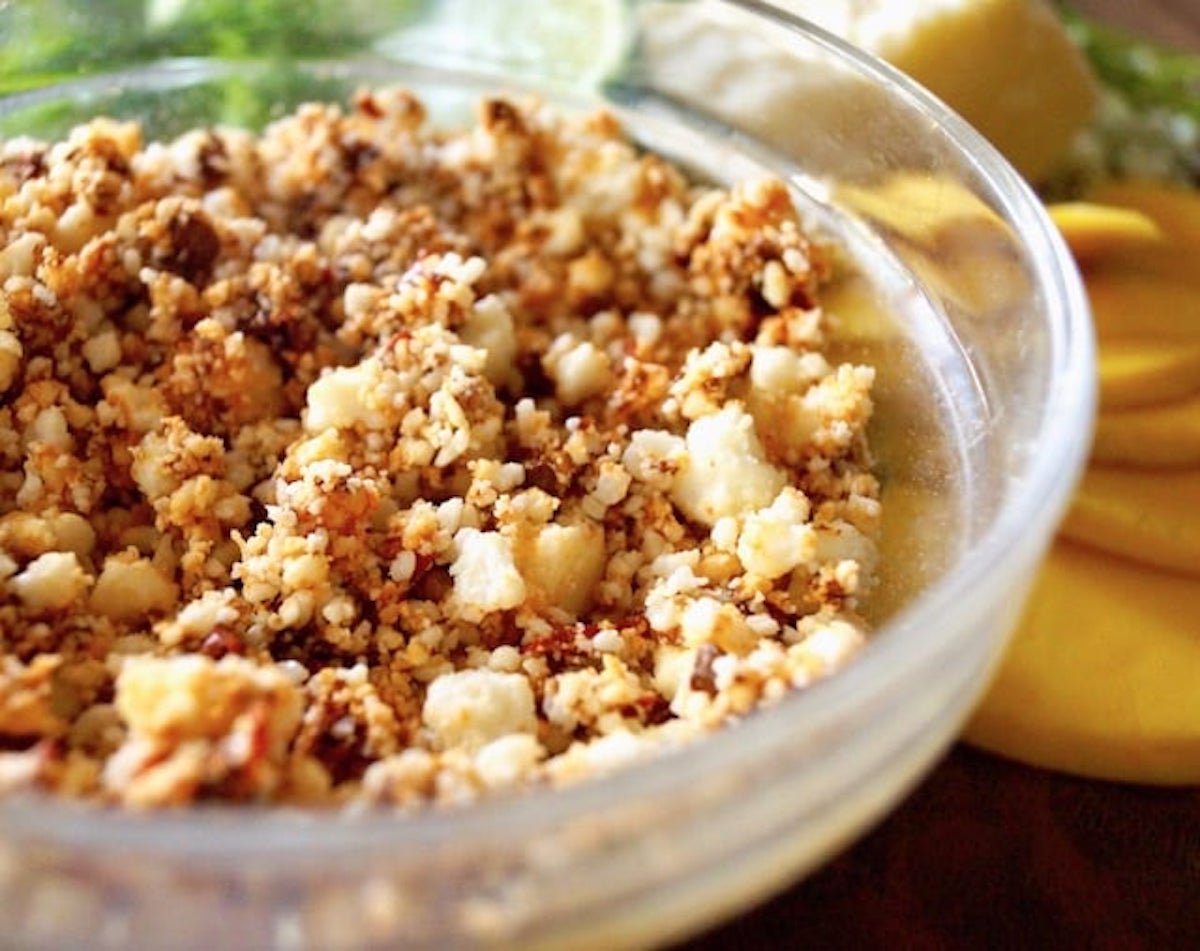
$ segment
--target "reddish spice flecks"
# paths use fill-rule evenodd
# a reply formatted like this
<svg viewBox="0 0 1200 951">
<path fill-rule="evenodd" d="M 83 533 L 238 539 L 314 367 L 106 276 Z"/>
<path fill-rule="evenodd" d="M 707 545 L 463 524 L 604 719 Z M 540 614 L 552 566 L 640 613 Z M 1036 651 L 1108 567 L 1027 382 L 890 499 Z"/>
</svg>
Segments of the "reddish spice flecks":
<svg viewBox="0 0 1200 951">
<path fill-rule="evenodd" d="M 202 640 L 199 650 L 205 655 L 214 659 L 220 659 L 228 654 L 243 655 L 246 648 L 239 635 L 231 629 L 221 626 L 217 626 Z"/>
</svg>

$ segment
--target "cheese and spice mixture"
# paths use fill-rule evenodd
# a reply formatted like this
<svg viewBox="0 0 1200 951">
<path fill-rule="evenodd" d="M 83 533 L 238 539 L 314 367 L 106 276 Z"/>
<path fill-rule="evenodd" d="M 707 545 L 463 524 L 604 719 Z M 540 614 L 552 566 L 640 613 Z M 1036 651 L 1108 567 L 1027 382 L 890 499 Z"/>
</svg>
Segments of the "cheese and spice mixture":
<svg viewBox="0 0 1200 951">
<path fill-rule="evenodd" d="M 806 240 L 784 183 L 768 178 L 724 190 L 695 184 L 661 158 L 638 151 L 607 113 L 568 118 L 534 102 L 483 101 L 477 126 L 457 134 L 430 130 L 418 100 L 399 90 L 359 94 L 348 109 L 310 104 L 257 135 L 235 130 L 194 130 L 169 143 L 143 144 L 137 125 L 95 119 L 55 145 L 14 138 L 0 149 L 0 790 L 46 790 L 143 808 L 212 800 L 411 805 L 467 801 L 496 790 L 573 782 L 704 734 L 839 668 L 865 638 L 855 605 L 872 578 L 880 505 L 865 438 L 873 370 L 824 357 L 830 322 L 817 295 L 834 270 L 832 252 Z"/>
</svg>

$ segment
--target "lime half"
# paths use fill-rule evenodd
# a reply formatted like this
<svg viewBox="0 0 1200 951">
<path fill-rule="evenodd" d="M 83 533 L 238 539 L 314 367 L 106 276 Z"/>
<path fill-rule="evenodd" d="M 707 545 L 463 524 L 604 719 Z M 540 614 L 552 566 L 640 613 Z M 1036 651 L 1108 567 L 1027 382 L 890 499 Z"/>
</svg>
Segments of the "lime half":
<svg viewBox="0 0 1200 951">
<path fill-rule="evenodd" d="M 573 0 L 567 3 L 548 3 L 541 0 L 446 0 L 426 5 L 425 16 L 415 24 L 382 39 L 377 45 L 378 52 L 423 64 L 463 68 L 485 62 L 501 63 L 519 75 L 559 77 L 582 89 L 591 89 L 616 72 L 625 61 L 633 39 L 632 18 L 625 0 Z"/>
</svg>

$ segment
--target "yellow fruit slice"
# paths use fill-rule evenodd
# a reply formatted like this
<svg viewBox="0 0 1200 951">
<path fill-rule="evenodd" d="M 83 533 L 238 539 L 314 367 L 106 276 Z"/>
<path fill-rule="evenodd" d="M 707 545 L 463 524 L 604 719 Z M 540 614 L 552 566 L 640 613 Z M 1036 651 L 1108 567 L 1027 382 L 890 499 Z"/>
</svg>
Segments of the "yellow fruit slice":
<svg viewBox="0 0 1200 951">
<path fill-rule="evenodd" d="M 1136 249 L 1156 246 L 1163 241 L 1164 235 L 1156 223 L 1146 215 L 1136 210 L 1085 202 L 1071 202 L 1052 205 L 1048 209 L 1051 217 L 1080 265 L 1099 259 L 1117 255 Z"/>
<path fill-rule="evenodd" d="M 1092 467 L 1083 476 L 1060 528 L 1062 536 L 1144 564 L 1200 576 L 1200 471 L 1188 470 L 1170 472 Z"/>
<path fill-rule="evenodd" d="M 1088 197 L 1091 202 L 1136 210 L 1153 219 L 1168 238 L 1200 245 L 1200 192 L 1191 189 L 1154 182 L 1125 180 L 1107 182 L 1094 188 Z"/>
<path fill-rule="evenodd" d="M 954 179 L 933 174 L 921 174 L 906 171 L 896 173 L 869 185 L 852 184 L 839 186 L 837 192 L 839 200 L 877 222 L 923 246 L 932 246 L 945 239 L 950 228 L 962 229 L 969 235 L 989 236 L 994 233 L 1004 239 L 1012 239 L 1011 231 L 1000 216 L 980 198 Z"/>
<path fill-rule="evenodd" d="M 1200 341 L 1200 289 L 1172 281 L 1149 279 L 1140 275 L 1116 273 L 1106 270 L 1088 277 L 1087 288 L 1097 332 L 1103 346 L 1108 340 L 1131 337 L 1158 337 L 1172 341 Z"/>
<path fill-rule="evenodd" d="M 1132 274 L 1163 277 L 1200 289 L 1200 272 L 1195 263 L 1200 250 L 1200 192 L 1156 183 L 1124 181 L 1098 186 L 1089 196 L 1090 201 L 1139 212 L 1153 220 L 1165 238 L 1156 245 L 1129 247 L 1118 257 L 1106 259 L 1106 267 Z"/>
<path fill-rule="evenodd" d="M 1200 395 L 1185 400 L 1153 407 L 1100 413 L 1097 419 L 1091 452 L 1091 461 L 1108 464 L 1174 468 L 1200 465 Z"/>
<path fill-rule="evenodd" d="M 1017 237 L 993 209 L 959 182 L 937 175 L 902 171 L 868 185 L 850 184 L 836 188 L 836 201 L 906 239 L 905 263 L 926 283 L 965 310 L 976 312 L 1000 311 L 1016 303 L 1028 292 L 1028 277 L 1021 265 Z"/>
<path fill-rule="evenodd" d="M 966 739 L 982 747 L 1031 764 L 1104 779 L 1166 784 L 1200 783 L 1200 586 L 1200 580 L 1150 570 L 1063 541 L 1054 546 L 1036 583 L 1030 603 L 996 677 L 966 730 Z"/>
<path fill-rule="evenodd" d="M 1099 398 L 1101 410 L 1139 408 L 1181 399 L 1200 391 L 1200 340 L 1195 342 L 1131 338 L 1106 341 L 1098 356 Z"/>
</svg>

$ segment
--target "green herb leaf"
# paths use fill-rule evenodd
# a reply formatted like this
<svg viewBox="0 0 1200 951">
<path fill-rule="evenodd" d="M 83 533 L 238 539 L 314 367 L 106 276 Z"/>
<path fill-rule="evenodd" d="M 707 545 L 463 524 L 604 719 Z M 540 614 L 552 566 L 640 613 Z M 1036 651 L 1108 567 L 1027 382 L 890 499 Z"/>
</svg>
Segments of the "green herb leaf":
<svg viewBox="0 0 1200 951">
<path fill-rule="evenodd" d="M 1100 80 L 1108 87 L 1122 94 L 1132 105 L 1142 108 L 1161 108 L 1200 120 L 1200 56 L 1170 49 L 1132 36 L 1119 29 L 1097 23 L 1069 8 L 1061 11 L 1068 29 L 1087 57 Z"/>
</svg>

